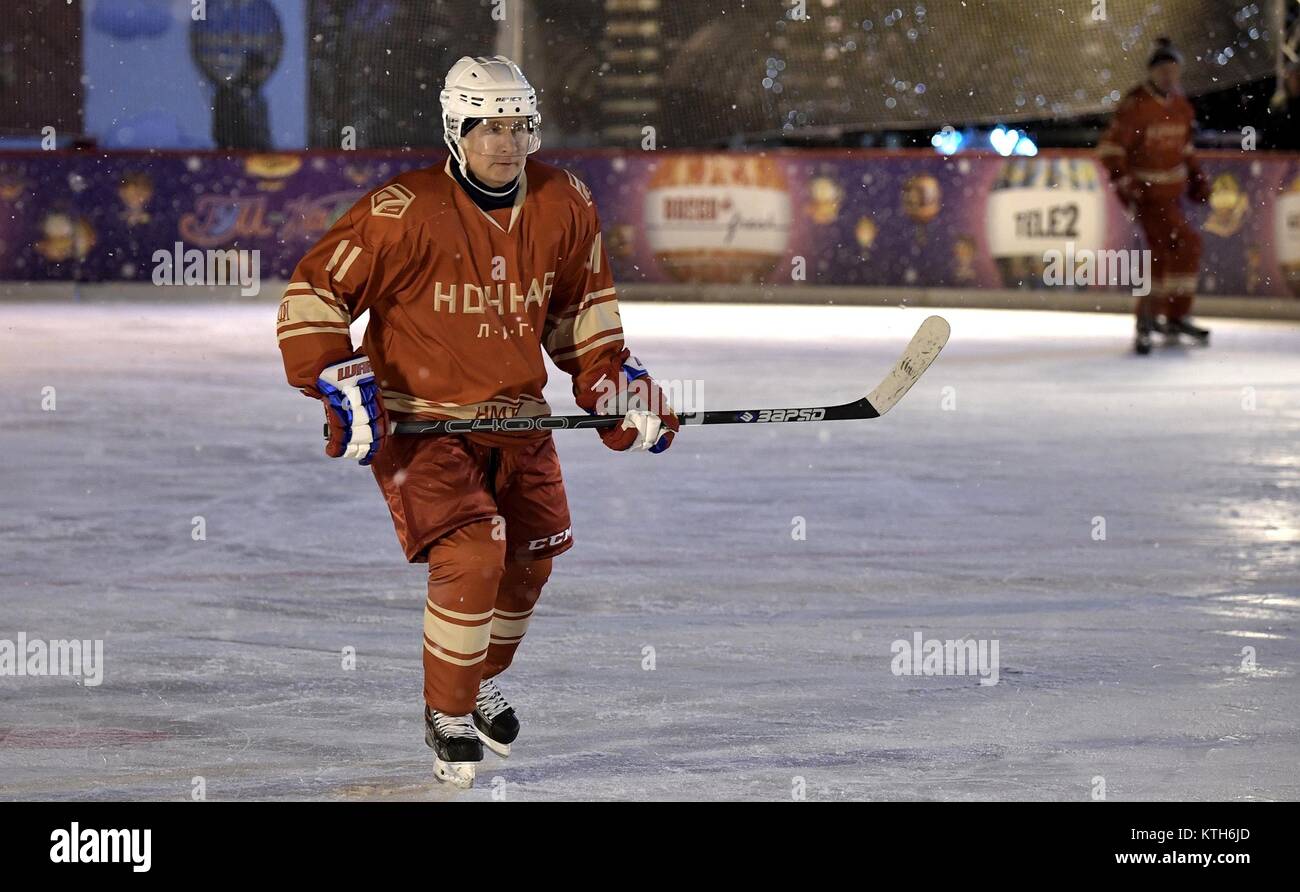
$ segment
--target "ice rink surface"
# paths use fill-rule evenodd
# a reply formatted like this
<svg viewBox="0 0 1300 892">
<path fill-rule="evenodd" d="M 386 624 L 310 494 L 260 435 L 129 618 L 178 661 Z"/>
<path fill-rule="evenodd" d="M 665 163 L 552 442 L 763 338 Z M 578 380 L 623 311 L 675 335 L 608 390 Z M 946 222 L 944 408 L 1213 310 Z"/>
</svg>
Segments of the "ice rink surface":
<svg viewBox="0 0 1300 892">
<path fill-rule="evenodd" d="M 931 370 L 887 417 L 866 422 L 689 428 L 663 456 L 612 454 L 588 431 L 558 433 L 578 544 L 558 561 L 515 665 L 500 679 L 524 726 L 508 762 L 487 754 L 472 792 L 437 788 L 421 729 L 421 643 L 424 567 L 405 564 L 371 473 L 321 454 L 320 408 L 284 385 L 274 335 L 274 305 L 62 304 L 1 306 L 0 639 L 103 638 L 104 682 L 92 688 L 67 677 L 0 677 L 0 798 L 187 800 L 199 776 L 209 799 L 786 799 L 803 787 L 808 799 L 1090 799 L 1103 777 L 1106 799 L 1298 799 L 1300 787 L 1300 327 L 1213 319 L 1213 346 L 1130 355 L 1131 318 L 951 309 L 952 340 Z M 928 310 L 625 304 L 627 340 L 657 378 L 702 381 L 705 408 L 816 405 L 861 397 L 884 375 Z M 998 641 L 1000 681 L 893 674 L 891 642 L 923 637 Z M 546 394 L 558 412 L 572 410 L 567 379 L 555 372 Z M 356 669 L 342 669 L 343 648 L 356 648 Z"/>
</svg>

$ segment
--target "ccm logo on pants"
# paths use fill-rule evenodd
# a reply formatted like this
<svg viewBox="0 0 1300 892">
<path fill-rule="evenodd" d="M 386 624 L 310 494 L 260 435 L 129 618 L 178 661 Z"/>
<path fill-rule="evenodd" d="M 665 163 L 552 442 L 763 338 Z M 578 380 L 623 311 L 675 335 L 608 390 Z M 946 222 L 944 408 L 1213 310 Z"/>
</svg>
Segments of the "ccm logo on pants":
<svg viewBox="0 0 1300 892">
<path fill-rule="evenodd" d="M 572 538 L 572 526 L 563 531 L 550 536 L 528 541 L 528 551 L 538 550 L 549 547 L 553 547 L 561 544 Z"/>
</svg>

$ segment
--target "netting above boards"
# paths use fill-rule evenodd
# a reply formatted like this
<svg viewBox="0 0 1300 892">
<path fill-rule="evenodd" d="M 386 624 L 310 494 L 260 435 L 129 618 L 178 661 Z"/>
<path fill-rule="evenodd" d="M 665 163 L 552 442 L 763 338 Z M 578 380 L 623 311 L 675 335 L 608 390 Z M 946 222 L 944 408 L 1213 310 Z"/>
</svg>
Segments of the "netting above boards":
<svg viewBox="0 0 1300 892">
<path fill-rule="evenodd" d="M 1168 35 L 1185 56 L 1183 85 L 1191 96 L 1269 75 L 1275 62 L 1270 0 L 1167 0 L 1163 2 L 1071 0 L 913 0 L 909 3 L 860 0 L 808 0 L 804 21 L 773 14 L 792 4 L 736 3 L 708 4 L 714 11 L 704 22 L 675 4 L 664 4 L 670 31 L 676 23 L 694 30 L 667 64 L 665 96 L 673 119 L 696 139 L 812 128 L 890 128 L 1036 119 L 1109 112 L 1125 91 L 1142 77 L 1155 38 Z"/>
<path fill-rule="evenodd" d="M 459 55 L 495 52 L 501 28 L 512 24 L 521 29 L 520 61 L 540 94 L 546 145 L 634 146 L 651 125 L 661 147 L 705 146 L 751 137 L 843 130 L 871 130 L 1016 121 L 1108 113 L 1127 89 L 1140 80 L 1156 37 L 1169 36 L 1185 56 L 1184 86 L 1192 96 L 1268 76 L 1275 66 L 1274 0 L 806 0 L 801 9 L 795 0 L 524 0 L 502 6 L 489 0 L 395 3 L 390 0 L 310 0 L 312 144 L 336 144 L 341 125 L 356 126 L 362 146 L 438 145 L 441 137 L 436 97 L 446 70 Z"/>
</svg>

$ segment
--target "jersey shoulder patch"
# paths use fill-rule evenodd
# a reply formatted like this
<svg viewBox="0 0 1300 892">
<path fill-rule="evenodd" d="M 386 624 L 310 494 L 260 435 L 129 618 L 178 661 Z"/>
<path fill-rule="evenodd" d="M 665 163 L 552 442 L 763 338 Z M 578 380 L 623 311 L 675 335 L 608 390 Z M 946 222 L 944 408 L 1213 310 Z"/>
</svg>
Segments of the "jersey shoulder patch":
<svg viewBox="0 0 1300 892">
<path fill-rule="evenodd" d="M 393 219 L 401 219 L 413 203 L 416 197 L 414 192 L 400 183 L 393 182 L 383 186 L 372 194 L 371 201 L 371 216 L 382 217 Z"/>
</svg>

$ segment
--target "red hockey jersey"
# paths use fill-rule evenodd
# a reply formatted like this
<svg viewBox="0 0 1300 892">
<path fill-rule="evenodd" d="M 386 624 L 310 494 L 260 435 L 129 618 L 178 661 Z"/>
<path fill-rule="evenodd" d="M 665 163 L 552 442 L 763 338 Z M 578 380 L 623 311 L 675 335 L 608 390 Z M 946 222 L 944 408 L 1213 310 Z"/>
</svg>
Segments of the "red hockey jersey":
<svg viewBox="0 0 1300 892">
<path fill-rule="evenodd" d="M 450 174 L 449 165 L 410 171 L 365 196 L 327 232 L 296 266 L 278 311 L 277 334 L 289 383 L 311 389 L 320 368 L 354 354 L 347 327 L 364 311 L 371 313 L 361 348 L 373 363 L 386 406 L 394 418 L 461 418 L 535 416 L 551 412 L 541 393 L 547 378 L 542 353 L 544 348 L 558 367 L 582 382 L 582 372 L 605 365 L 625 348 L 617 300 L 595 206 L 587 186 L 567 171 L 529 159 L 512 208 L 482 211 Z M 504 443 L 520 436 L 546 436 L 535 434 L 474 434 L 483 443 Z"/>
<path fill-rule="evenodd" d="M 1182 94 L 1173 93 L 1162 97 L 1150 85 L 1145 83 L 1130 90 L 1119 104 L 1098 147 L 1098 152 L 1114 183 L 1121 189 L 1132 188 L 1154 196 L 1177 197 L 1186 189 L 1189 177 L 1200 175 L 1193 147 L 1193 138 L 1196 125 L 1194 109 Z"/>
</svg>

